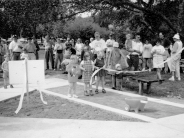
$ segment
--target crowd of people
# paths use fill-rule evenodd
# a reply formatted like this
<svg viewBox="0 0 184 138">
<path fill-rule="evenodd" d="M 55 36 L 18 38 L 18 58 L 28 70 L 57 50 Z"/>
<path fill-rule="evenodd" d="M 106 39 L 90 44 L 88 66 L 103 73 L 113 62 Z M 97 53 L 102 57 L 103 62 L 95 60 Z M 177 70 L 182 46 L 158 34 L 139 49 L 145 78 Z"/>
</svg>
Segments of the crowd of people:
<svg viewBox="0 0 184 138">
<path fill-rule="evenodd" d="M 143 60 L 142 71 L 148 70 L 150 71 L 155 67 L 157 71 L 157 76 L 158 80 L 162 80 L 161 73 L 163 67 L 166 74 L 170 70 L 172 73 L 172 77 L 168 80 L 175 81 L 175 75 L 178 80 L 181 80 L 180 73 L 180 66 L 181 52 L 183 45 L 180 39 L 179 34 L 175 34 L 173 38 L 174 42 L 173 44 L 167 39 L 166 39 L 162 33 L 159 33 L 159 36 L 154 45 L 149 42 L 151 41 L 147 39 L 142 43 L 140 34 L 135 34 L 135 37 L 133 39 L 132 34 L 127 34 L 125 43 L 120 48 L 120 44 L 114 40 L 114 34 L 110 34 L 108 40 L 102 39 L 99 32 L 95 32 L 94 37 L 87 40 L 83 44 L 81 38 L 78 38 L 76 42 L 68 36 L 67 39 L 57 38 L 51 38 L 48 34 L 44 39 L 45 58 L 46 66 L 46 70 L 50 69 L 55 70 L 61 70 L 68 74 L 68 80 L 70 84 L 70 88 L 68 94 L 69 97 L 77 97 L 76 92 L 76 83 L 81 76 L 81 74 L 84 84 L 84 95 L 89 96 L 89 95 L 94 96 L 91 85 L 90 81 L 94 70 L 102 69 L 96 74 L 95 80 L 96 82 L 96 88 L 95 93 L 98 94 L 100 89 L 98 89 L 100 82 L 102 87 L 102 93 L 106 93 L 104 86 L 106 73 L 108 72 L 112 77 L 112 89 L 115 89 L 115 71 L 113 70 L 120 71 L 125 70 L 138 71 L 140 67 L 139 61 L 140 55 Z M 40 50 L 36 38 L 28 38 L 27 43 L 23 46 L 17 41 L 17 37 L 15 34 L 11 43 L 7 46 L 3 46 L 2 41 L 0 47 L 0 63 L 4 65 L 2 65 L 3 72 L 7 72 L 9 67 L 5 67 L 5 63 L 7 63 L 9 59 L 12 60 L 18 60 L 23 59 L 34 60 L 39 59 L 39 55 L 38 51 Z M 169 64 L 166 62 L 163 64 L 170 56 L 171 58 Z M 8 79 L 8 75 L 3 75 L 4 79 Z M 7 88 L 7 83 L 5 83 L 5 88 Z M 7 59 L 3 62 L 4 57 Z M 51 69 L 49 63 L 50 61 Z"/>
</svg>

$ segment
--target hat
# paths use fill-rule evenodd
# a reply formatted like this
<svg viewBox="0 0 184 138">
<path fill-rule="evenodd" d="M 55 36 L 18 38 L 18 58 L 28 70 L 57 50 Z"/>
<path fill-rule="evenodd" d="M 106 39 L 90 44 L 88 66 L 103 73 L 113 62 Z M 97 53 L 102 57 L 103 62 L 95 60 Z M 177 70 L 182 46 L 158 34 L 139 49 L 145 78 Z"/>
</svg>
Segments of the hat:
<svg viewBox="0 0 184 138">
<path fill-rule="evenodd" d="M 178 33 L 176 34 L 175 34 L 173 38 L 180 40 L 180 37 Z"/>
<path fill-rule="evenodd" d="M 106 41 L 107 46 L 111 45 L 112 47 L 113 45 L 113 41 L 109 39 Z"/>
<path fill-rule="evenodd" d="M 119 47 L 119 43 L 118 42 L 114 42 L 113 44 L 113 48 L 114 47 L 118 48 Z"/>
</svg>

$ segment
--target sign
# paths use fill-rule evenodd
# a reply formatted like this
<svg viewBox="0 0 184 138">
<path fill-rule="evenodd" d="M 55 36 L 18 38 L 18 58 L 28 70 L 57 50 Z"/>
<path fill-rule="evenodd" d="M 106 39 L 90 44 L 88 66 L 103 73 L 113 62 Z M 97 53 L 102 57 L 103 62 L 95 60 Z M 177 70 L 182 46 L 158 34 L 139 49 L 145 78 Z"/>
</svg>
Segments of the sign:
<svg viewBox="0 0 184 138">
<path fill-rule="evenodd" d="M 29 60 L 27 61 L 28 75 L 28 84 L 34 84 L 38 83 L 41 84 L 45 83 L 45 77 L 44 64 L 44 60 Z M 10 84 L 24 84 L 25 80 L 25 74 L 26 70 L 25 65 L 25 61 L 23 60 L 21 61 L 9 61 L 9 78 Z"/>
</svg>

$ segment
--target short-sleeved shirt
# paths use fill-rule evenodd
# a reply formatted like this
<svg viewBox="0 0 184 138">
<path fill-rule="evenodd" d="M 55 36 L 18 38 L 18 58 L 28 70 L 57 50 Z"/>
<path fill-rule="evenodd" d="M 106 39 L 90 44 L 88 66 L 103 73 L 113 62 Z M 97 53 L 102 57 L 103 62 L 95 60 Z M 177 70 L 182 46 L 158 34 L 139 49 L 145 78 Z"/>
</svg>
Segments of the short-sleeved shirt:
<svg viewBox="0 0 184 138">
<path fill-rule="evenodd" d="M 76 43 L 75 47 L 76 51 L 77 56 L 78 55 L 81 55 L 82 50 L 84 46 L 84 44 L 82 43 Z"/>
<path fill-rule="evenodd" d="M 65 48 L 65 47 L 64 43 L 55 43 L 54 51 L 55 50 L 64 50 Z"/>
<path fill-rule="evenodd" d="M 142 54 L 143 46 L 142 42 L 137 42 L 133 40 L 132 43 L 132 48 L 133 50 L 137 50 L 141 52 Z M 136 52 L 132 52 L 131 55 L 138 55 L 140 54 Z"/>
<path fill-rule="evenodd" d="M 157 52 L 152 56 L 155 57 L 163 57 L 163 55 L 159 55 L 162 54 L 165 52 L 165 48 L 161 45 L 157 46 L 157 45 L 153 47 L 151 51 L 151 53 L 155 52 L 155 51 Z M 158 54 L 156 53 L 160 53 L 160 54 Z"/>
<path fill-rule="evenodd" d="M 24 48 L 26 49 L 28 53 L 34 53 L 32 52 L 36 51 L 37 48 L 36 47 L 34 43 L 29 43 L 27 44 L 26 44 Z"/>
<path fill-rule="evenodd" d="M 54 45 L 51 41 L 47 42 L 45 40 L 44 44 L 45 46 L 45 50 L 53 49 L 52 48 L 53 44 Z"/>
<path fill-rule="evenodd" d="M 151 54 L 152 46 L 151 44 L 144 44 L 143 47 L 143 53 L 142 54 L 143 58 L 151 58 Z"/>
<path fill-rule="evenodd" d="M 18 46 L 20 46 L 20 43 L 13 41 L 9 44 L 9 50 L 12 50 L 14 52 L 22 52 L 22 49 Z"/>
<path fill-rule="evenodd" d="M 91 48 L 94 50 L 94 54 L 95 54 L 100 51 L 104 51 L 107 47 L 105 41 L 102 39 L 98 40 L 94 40 L 91 44 Z"/>
</svg>

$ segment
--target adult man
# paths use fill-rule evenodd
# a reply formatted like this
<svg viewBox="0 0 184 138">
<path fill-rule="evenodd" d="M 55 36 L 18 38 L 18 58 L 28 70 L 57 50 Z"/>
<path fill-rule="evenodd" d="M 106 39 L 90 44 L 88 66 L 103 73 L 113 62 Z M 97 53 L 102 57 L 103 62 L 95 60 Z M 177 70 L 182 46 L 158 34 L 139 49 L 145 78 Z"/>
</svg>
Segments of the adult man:
<svg viewBox="0 0 184 138">
<path fill-rule="evenodd" d="M 137 71 L 139 66 L 139 56 L 142 52 L 143 46 L 142 42 L 140 41 L 140 37 L 141 38 L 139 34 L 136 34 L 135 38 L 136 39 L 132 40 L 132 47 L 128 47 L 127 49 L 130 53 L 130 59 L 128 60 L 129 64 L 130 69 L 131 68 L 133 67 L 134 69 L 131 70 Z"/>
<path fill-rule="evenodd" d="M 28 40 L 27 38 L 28 42 L 25 46 L 24 49 L 26 49 L 30 60 L 36 60 L 36 54 L 35 56 L 36 52 L 36 46 L 35 46 L 33 42 L 32 44 L 32 38 L 28 38 Z"/>
<path fill-rule="evenodd" d="M 34 36 L 33 38 L 33 42 L 36 47 L 36 54 L 35 52 L 36 60 L 40 59 L 39 58 L 39 52 L 37 52 L 41 49 L 40 48 L 38 44 L 37 40 Z"/>
<path fill-rule="evenodd" d="M 95 32 L 94 37 L 95 35 L 95 39 L 96 40 L 92 41 L 91 45 L 92 51 L 94 55 L 93 59 L 96 59 L 97 55 L 97 52 L 101 52 L 100 51 L 104 52 L 107 47 L 105 41 L 104 40 L 100 38 L 100 33 L 99 32 Z"/>
<path fill-rule="evenodd" d="M 168 48 L 169 47 L 171 42 L 167 39 L 165 38 L 164 37 L 163 33 L 161 32 L 159 33 L 159 37 L 161 40 L 161 45 L 165 47 L 163 48 Z"/>
<path fill-rule="evenodd" d="M 20 60 L 20 55 L 22 51 L 22 47 L 23 48 L 20 44 L 19 42 L 18 44 L 17 37 L 15 34 L 13 37 L 13 41 L 9 44 L 10 56 L 12 60 Z"/>
<path fill-rule="evenodd" d="M 171 62 L 170 69 L 172 73 L 172 77 L 168 80 L 173 81 L 175 80 L 174 76 L 176 73 L 176 76 L 179 81 L 181 80 L 180 73 L 180 66 L 181 52 L 182 52 L 181 50 L 183 46 L 183 44 L 181 40 L 180 41 L 180 37 L 179 34 L 175 34 L 173 38 L 175 42 L 171 50 L 171 60 L 172 58 Z"/>
<path fill-rule="evenodd" d="M 2 45 L 1 37 L 0 39 L 0 69 L 1 71 L 1 66 L 4 60 L 5 50 L 5 48 L 3 44 Z"/>
<path fill-rule="evenodd" d="M 54 65 L 53 54 L 52 46 L 55 45 L 50 41 L 50 37 L 47 35 L 45 39 L 44 46 L 45 44 L 45 54 L 46 66 L 46 70 L 50 69 L 49 68 L 49 60 L 50 60 L 52 68 L 53 69 L 54 69 Z"/>
</svg>

